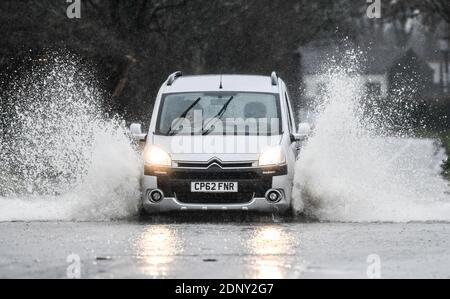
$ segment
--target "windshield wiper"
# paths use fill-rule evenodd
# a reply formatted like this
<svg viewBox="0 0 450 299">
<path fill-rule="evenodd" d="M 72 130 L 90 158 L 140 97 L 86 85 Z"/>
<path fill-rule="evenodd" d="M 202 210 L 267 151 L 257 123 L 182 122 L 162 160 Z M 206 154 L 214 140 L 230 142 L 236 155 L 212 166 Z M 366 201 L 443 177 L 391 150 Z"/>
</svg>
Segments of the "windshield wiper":
<svg viewBox="0 0 450 299">
<path fill-rule="evenodd" d="M 201 101 L 201 97 L 200 97 L 192 104 L 177 118 L 176 117 L 177 123 L 176 121 L 175 125 L 171 125 L 166 135 L 168 136 L 172 136 L 176 134 L 179 130 L 178 126 L 182 120 L 186 118 L 187 114 Z M 175 128 L 177 129 L 174 129 Z"/>
<path fill-rule="evenodd" d="M 226 112 L 228 108 L 228 107 L 233 100 L 235 96 L 231 96 L 231 97 L 221 109 L 215 117 L 203 127 L 202 131 L 202 135 L 205 135 L 203 136 L 210 134 L 213 130 L 214 125 L 217 121 L 221 120 L 223 116 Z M 209 129 L 206 129 L 211 122 L 215 122 L 209 126 Z"/>
</svg>

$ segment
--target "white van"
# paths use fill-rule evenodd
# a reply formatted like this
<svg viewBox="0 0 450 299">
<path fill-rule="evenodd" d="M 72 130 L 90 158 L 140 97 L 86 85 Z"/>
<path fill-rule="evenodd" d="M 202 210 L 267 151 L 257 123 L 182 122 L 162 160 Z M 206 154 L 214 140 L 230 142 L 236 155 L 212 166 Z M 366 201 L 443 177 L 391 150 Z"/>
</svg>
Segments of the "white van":
<svg viewBox="0 0 450 299">
<path fill-rule="evenodd" d="M 131 133 L 146 143 L 143 155 L 144 168 L 142 200 L 145 211 L 152 214 L 179 211 L 252 211 L 272 213 L 284 213 L 290 210 L 295 164 L 300 148 L 300 143 L 309 133 L 309 126 L 300 124 L 301 132 L 297 131 L 286 85 L 275 72 L 270 76 L 226 75 L 183 76 L 181 72 L 176 72 L 168 77 L 158 93 L 148 134 L 142 134 L 140 124 L 131 124 Z"/>
</svg>

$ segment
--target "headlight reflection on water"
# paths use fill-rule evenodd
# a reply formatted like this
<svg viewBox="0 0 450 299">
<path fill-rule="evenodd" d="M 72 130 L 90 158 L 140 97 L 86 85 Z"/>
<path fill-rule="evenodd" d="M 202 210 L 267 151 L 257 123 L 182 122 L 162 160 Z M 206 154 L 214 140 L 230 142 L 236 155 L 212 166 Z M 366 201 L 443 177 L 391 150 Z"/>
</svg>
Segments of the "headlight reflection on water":
<svg viewBox="0 0 450 299">
<path fill-rule="evenodd" d="M 235 240 L 227 240 L 233 244 L 230 257 L 232 262 L 229 266 L 232 271 L 236 266 L 243 271 L 244 277 L 258 279 L 270 279 L 293 278 L 298 277 L 305 269 L 304 263 L 299 257 L 297 252 L 299 243 L 298 237 L 283 226 L 269 226 L 254 227 L 249 235 L 244 234 L 243 238 L 236 236 Z M 137 254 L 139 269 L 143 275 L 153 278 L 166 278 L 177 277 L 190 270 L 179 264 L 179 257 L 186 252 L 196 252 L 198 243 L 185 242 L 183 233 L 166 225 L 157 225 L 146 228 L 137 240 L 135 249 Z M 216 243 L 208 245 L 209 240 L 204 246 L 213 249 L 214 254 L 229 256 L 229 249 L 218 247 Z M 214 274 L 218 277 L 227 270 L 219 267 Z M 193 267 L 198 265 L 195 260 L 191 260 Z M 222 262 L 223 257 L 217 260 Z M 196 270 L 202 270 L 201 266 Z"/>
<path fill-rule="evenodd" d="M 300 269 L 299 266 L 294 264 L 295 260 L 296 249 L 298 242 L 291 233 L 282 227 L 272 226 L 265 226 L 255 230 L 248 242 L 247 247 L 252 257 L 248 274 L 249 278 L 262 279 L 276 279 L 289 278 L 288 273 L 293 273 L 292 268 L 297 268 L 299 272 L 304 269 Z"/>
<path fill-rule="evenodd" d="M 146 229 L 138 240 L 137 245 L 138 257 L 140 260 L 140 267 L 143 274 L 152 277 L 164 277 L 168 275 L 174 261 L 174 257 L 182 251 L 181 247 L 178 242 L 178 237 L 176 231 L 165 226 L 153 226 Z"/>
</svg>

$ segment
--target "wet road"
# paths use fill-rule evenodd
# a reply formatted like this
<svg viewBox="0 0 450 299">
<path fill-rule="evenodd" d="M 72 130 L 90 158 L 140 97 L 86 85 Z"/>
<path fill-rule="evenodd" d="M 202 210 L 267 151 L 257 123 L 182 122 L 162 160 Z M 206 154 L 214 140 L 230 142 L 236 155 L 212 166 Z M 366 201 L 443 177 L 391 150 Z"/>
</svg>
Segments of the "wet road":
<svg viewBox="0 0 450 299">
<path fill-rule="evenodd" d="M 78 266 L 75 257 L 80 257 L 81 278 L 284 278 L 367 278 L 367 270 L 376 267 L 383 278 L 450 278 L 450 224 L 439 223 L 385 224 L 288 223 L 192 223 L 149 223 L 139 222 L 85 223 L 0 223 L 0 278 L 66 278 L 68 270 L 73 271 L 73 265 Z"/>
</svg>

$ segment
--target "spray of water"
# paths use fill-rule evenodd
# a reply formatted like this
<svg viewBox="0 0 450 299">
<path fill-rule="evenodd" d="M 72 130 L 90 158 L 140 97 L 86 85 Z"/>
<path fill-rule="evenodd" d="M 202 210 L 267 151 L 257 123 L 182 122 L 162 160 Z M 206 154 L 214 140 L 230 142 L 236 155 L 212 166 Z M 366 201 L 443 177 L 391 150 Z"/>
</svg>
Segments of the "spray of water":
<svg viewBox="0 0 450 299">
<path fill-rule="evenodd" d="M 110 119 L 102 112 L 101 101 L 104 97 L 98 90 L 92 75 L 81 68 L 71 57 L 55 59 L 22 76 L 1 99 L 0 154 L 0 221 L 65 220 L 108 220 L 128 217 L 136 214 L 139 205 L 141 162 L 120 120 L 116 118 Z M 329 92 L 318 110 L 314 134 L 303 149 L 297 168 L 293 198 L 296 211 L 323 221 L 450 221 L 449 183 L 440 176 L 442 162 L 446 157 L 443 149 L 435 140 L 409 138 L 409 129 L 395 135 L 385 129 L 391 125 L 388 120 L 383 121 L 383 111 L 375 108 L 368 114 L 363 104 L 367 101 L 361 93 L 361 83 L 354 66 L 347 66 L 333 70 L 323 79 L 329 81 Z"/>
<path fill-rule="evenodd" d="M 96 87 L 94 76 L 80 66 L 73 57 L 58 57 L 35 67 L 15 81 L 11 89 L 2 96 L 0 150 L 0 221 L 23 220 L 106 220 L 127 217 L 136 213 L 138 208 L 140 169 L 140 159 L 133 146 L 121 121 L 117 118 L 107 118 L 102 110 L 101 99 L 105 97 Z"/>
<path fill-rule="evenodd" d="M 369 112 L 364 107 L 368 100 L 362 92 L 361 79 L 357 71 L 357 66 L 341 68 L 335 67 L 323 78 L 328 84 L 328 92 L 318 110 L 315 125 L 314 133 L 305 146 L 297 165 L 293 198 L 295 210 L 322 221 L 376 222 L 381 221 L 397 222 L 420 221 L 450 221 L 450 201 L 448 181 L 443 178 L 441 165 L 446 158 L 444 150 L 437 140 L 412 138 L 406 121 L 408 109 L 403 115 L 397 110 L 397 121 L 404 117 L 405 128 L 395 134 L 388 130 L 392 123 L 385 115 L 391 117 L 392 113 L 386 113 L 380 108 L 373 106 Z M 350 57 L 353 62 L 356 57 Z"/>
</svg>

